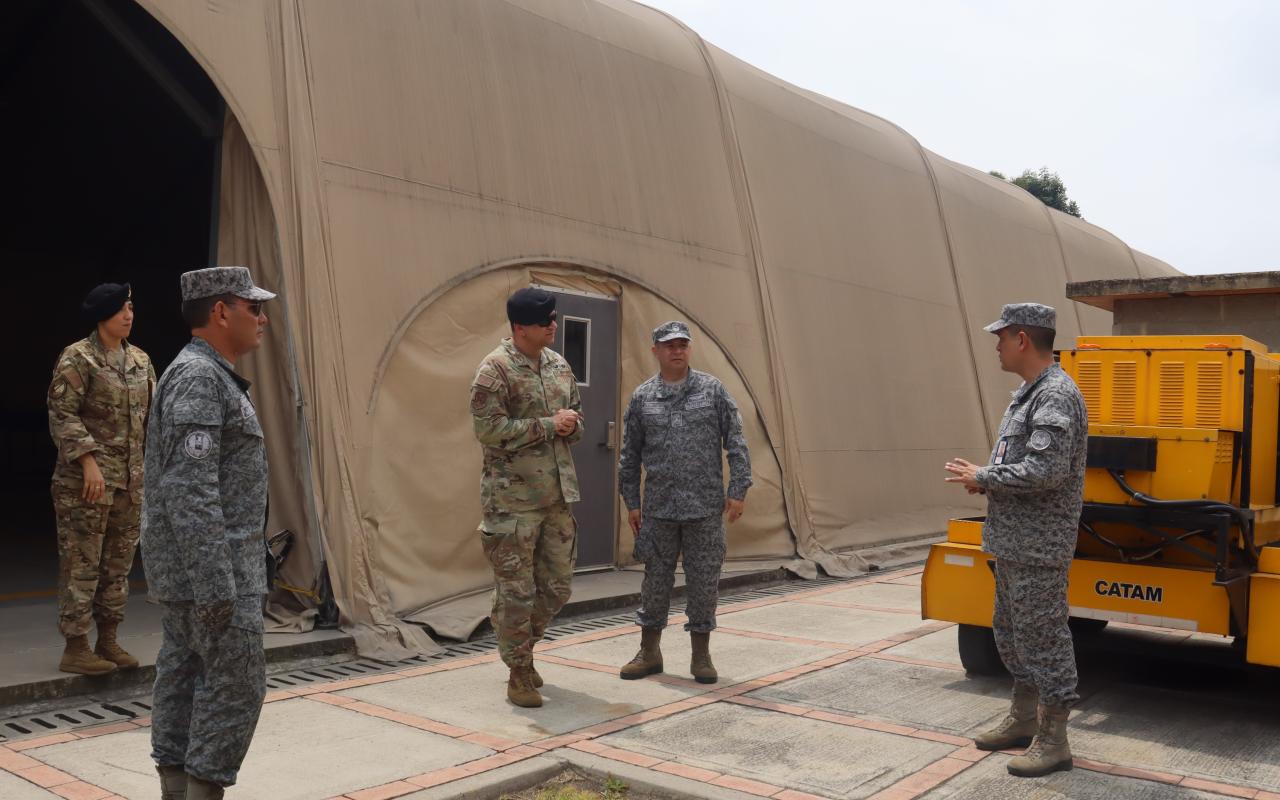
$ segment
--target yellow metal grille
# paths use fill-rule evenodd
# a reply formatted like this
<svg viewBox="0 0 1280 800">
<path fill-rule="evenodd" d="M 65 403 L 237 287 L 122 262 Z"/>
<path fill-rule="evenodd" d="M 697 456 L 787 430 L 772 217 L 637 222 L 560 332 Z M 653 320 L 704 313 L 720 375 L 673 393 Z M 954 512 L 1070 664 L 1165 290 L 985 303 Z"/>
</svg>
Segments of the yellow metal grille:
<svg viewBox="0 0 1280 800">
<path fill-rule="evenodd" d="M 1183 422 L 1185 395 L 1185 361 L 1166 361 L 1159 365 L 1158 425 L 1169 427 L 1180 427 Z"/>
<path fill-rule="evenodd" d="M 1216 428 L 1221 427 L 1222 417 L 1223 370 L 1223 365 L 1218 362 L 1199 362 L 1196 366 L 1197 379 L 1195 419 L 1197 427 Z"/>
<path fill-rule="evenodd" d="M 1101 362 L 1092 360 L 1081 360 L 1078 365 L 1077 383 L 1086 404 L 1089 422 L 1101 422 L 1099 416 L 1101 408 Z"/>
<path fill-rule="evenodd" d="M 1219 436 L 1215 456 L 1215 463 L 1231 463 L 1233 454 L 1233 440 L 1231 436 L 1224 433 Z"/>
<path fill-rule="evenodd" d="M 1135 424 L 1137 420 L 1137 363 L 1133 361 L 1118 361 L 1113 364 L 1112 399 L 1112 424 Z"/>
</svg>

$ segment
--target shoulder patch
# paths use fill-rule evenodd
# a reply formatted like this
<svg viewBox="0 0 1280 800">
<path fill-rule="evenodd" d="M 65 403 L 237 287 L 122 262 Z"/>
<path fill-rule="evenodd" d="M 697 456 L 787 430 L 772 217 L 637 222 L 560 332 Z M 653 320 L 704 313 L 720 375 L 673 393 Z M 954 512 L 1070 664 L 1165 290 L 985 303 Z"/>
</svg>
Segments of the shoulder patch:
<svg viewBox="0 0 1280 800">
<path fill-rule="evenodd" d="M 500 379 L 496 376 L 482 371 L 477 374 L 473 382 L 473 386 L 489 391 L 498 391 L 502 385 Z"/>
<path fill-rule="evenodd" d="M 197 430 L 188 434 L 184 441 L 183 448 L 185 453 L 191 458 L 197 460 L 202 460 L 208 456 L 212 450 L 212 438 L 208 432 L 201 430 Z"/>
<path fill-rule="evenodd" d="M 1028 441 L 1028 447 L 1037 451 L 1043 451 L 1049 448 L 1052 444 L 1052 435 L 1047 431 L 1042 429 L 1034 431 Z"/>
<path fill-rule="evenodd" d="M 472 393 L 470 404 L 472 414 L 477 413 L 483 410 L 488 401 L 488 396 L 485 391 L 476 388 Z"/>
</svg>

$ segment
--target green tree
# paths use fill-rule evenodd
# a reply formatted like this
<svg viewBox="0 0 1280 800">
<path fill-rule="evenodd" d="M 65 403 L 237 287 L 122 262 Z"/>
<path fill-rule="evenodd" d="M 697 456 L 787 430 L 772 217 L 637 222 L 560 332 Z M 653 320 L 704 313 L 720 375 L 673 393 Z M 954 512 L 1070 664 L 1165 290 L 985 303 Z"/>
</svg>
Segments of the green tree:
<svg viewBox="0 0 1280 800">
<path fill-rule="evenodd" d="M 1017 177 L 1009 181 L 1027 191 L 1048 206 L 1077 217 L 1082 217 L 1078 204 L 1067 197 L 1067 190 L 1060 176 L 1046 167 L 1042 167 L 1038 170 L 1025 170 Z M 1008 180 L 1005 175 L 993 170 L 988 173 L 997 178 Z"/>
</svg>

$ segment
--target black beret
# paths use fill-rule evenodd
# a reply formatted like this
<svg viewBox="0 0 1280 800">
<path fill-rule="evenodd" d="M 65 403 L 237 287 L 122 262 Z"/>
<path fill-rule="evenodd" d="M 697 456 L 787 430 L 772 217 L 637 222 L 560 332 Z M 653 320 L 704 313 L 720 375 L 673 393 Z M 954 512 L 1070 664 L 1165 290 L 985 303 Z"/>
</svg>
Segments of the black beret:
<svg viewBox="0 0 1280 800">
<path fill-rule="evenodd" d="M 533 325 L 542 324 L 548 321 L 556 306 L 555 296 L 550 292 L 537 288 L 527 287 L 518 290 L 510 296 L 507 302 L 507 317 L 511 323 L 523 325 Z"/>
<path fill-rule="evenodd" d="M 110 318 L 120 311 L 131 296 L 131 288 L 129 284 L 104 283 L 97 286 L 88 293 L 81 306 L 81 312 L 86 322 L 94 325 Z"/>
</svg>

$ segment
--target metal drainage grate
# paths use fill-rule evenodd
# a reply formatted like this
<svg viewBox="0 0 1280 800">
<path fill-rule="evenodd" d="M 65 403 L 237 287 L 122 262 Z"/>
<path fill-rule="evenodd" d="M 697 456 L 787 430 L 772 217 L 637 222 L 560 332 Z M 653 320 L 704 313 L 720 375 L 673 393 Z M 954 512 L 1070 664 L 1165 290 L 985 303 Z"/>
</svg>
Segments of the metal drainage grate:
<svg viewBox="0 0 1280 800">
<path fill-rule="evenodd" d="M 132 720 L 150 714 L 151 708 L 148 697 L 140 699 L 88 704 L 0 721 L 0 744 L 15 739 L 55 734 L 72 729 Z"/>
<path fill-rule="evenodd" d="M 266 683 L 269 690 L 290 689 L 368 676 L 401 669 L 491 653 L 497 649 L 496 639 L 491 633 L 475 640 L 447 645 L 438 652 L 393 662 L 361 658 L 341 663 L 307 667 L 268 675 Z M 151 714 L 150 695 L 136 699 L 89 704 L 32 715 L 0 720 L 0 744 L 13 740 L 55 734 L 80 728 L 130 720 Z M 720 605 L 725 606 L 777 597 L 839 583 L 856 582 L 860 578 L 823 578 L 793 582 L 737 593 L 720 598 Z M 543 638 L 553 641 L 568 637 L 626 626 L 634 623 L 634 612 L 624 613 L 575 621 L 550 627 Z M 685 612 L 684 602 L 672 605 L 671 614 L 676 615 Z"/>
</svg>

